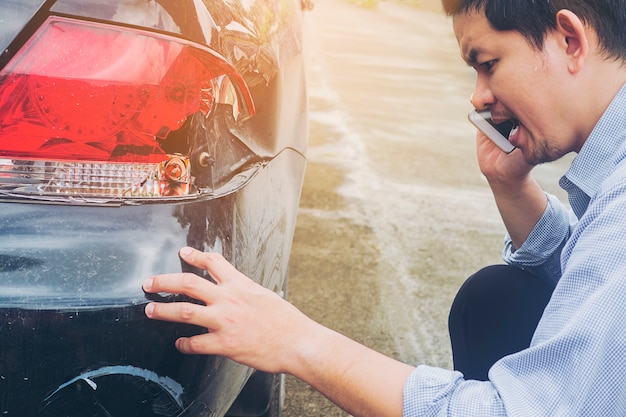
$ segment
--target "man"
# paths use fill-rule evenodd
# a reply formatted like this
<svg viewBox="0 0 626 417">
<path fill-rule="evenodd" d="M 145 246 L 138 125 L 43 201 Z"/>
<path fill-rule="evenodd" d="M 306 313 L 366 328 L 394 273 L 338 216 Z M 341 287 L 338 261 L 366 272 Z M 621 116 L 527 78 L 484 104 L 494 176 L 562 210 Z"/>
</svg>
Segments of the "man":
<svg viewBox="0 0 626 417">
<path fill-rule="evenodd" d="M 185 303 L 149 304 L 145 311 L 150 318 L 191 323 L 208 328 L 210 333 L 178 340 L 176 346 L 184 353 L 219 354 L 264 371 L 290 373 L 311 385 L 354 416 L 411 416 L 434 415 L 475 416 L 626 416 L 626 254 L 622 248 L 626 233 L 626 0 L 442 0 L 447 13 L 453 16 L 453 25 L 463 59 L 478 72 L 472 103 L 477 109 L 490 108 L 495 120 L 513 120 L 516 126 L 509 139 L 518 149 L 507 156 L 480 133 L 476 137 L 480 169 L 488 180 L 508 233 L 503 256 L 509 265 L 488 268 L 471 277 L 459 293 L 451 311 L 450 326 L 456 371 L 420 366 L 415 368 L 374 352 L 310 320 L 289 303 L 243 276 L 220 256 L 184 248 L 180 254 L 188 263 L 208 270 L 218 285 L 189 274 L 170 274 L 147 279 L 144 290 L 183 293 L 205 302 L 206 306 Z M 568 193 L 574 216 L 553 197 L 545 194 L 530 174 L 534 165 L 556 159 L 570 152 L 579 153 L 560 183 Z"/>
</svg>

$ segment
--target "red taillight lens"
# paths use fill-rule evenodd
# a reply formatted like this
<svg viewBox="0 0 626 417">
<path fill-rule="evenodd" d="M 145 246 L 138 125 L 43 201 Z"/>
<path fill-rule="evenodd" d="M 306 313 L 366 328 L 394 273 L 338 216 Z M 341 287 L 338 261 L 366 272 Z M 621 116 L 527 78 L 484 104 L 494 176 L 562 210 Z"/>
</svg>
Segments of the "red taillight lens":
<svg viewBox="0 0 626 417">
<path fill-rule="evenodd" d="M 158 163 L 169 159 L 156 140 L 179 128 L 190 115 L 200 111 L 209 114 L 220 77 L 229 76 L 240 93 L 243 111 L 254 112 L 250 96 L 242 79 L 233 67 L 212 51 L 173 37 L 125 28 L 53 17 L 48 19 L 14 58 L 0 73 L 0 158 L 54 161 L 128 162 L 147 162 Z"/>
</svg>

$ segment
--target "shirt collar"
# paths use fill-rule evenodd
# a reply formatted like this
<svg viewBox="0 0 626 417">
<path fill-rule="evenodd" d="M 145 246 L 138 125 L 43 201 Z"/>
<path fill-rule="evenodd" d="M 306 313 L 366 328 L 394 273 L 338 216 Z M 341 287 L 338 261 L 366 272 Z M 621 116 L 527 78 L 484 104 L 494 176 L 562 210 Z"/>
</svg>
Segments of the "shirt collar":
<svg viewBox="0 0 626 417">
<path fill-rule="evenodd" d="M 618 151 L 626 139 L 626 89 L 626 83 L 620 90 L 602 116 L 564 176 L 588 196 L 592 197 L 597 191 L 602 183 L 613 169 Z"/>
</svg>

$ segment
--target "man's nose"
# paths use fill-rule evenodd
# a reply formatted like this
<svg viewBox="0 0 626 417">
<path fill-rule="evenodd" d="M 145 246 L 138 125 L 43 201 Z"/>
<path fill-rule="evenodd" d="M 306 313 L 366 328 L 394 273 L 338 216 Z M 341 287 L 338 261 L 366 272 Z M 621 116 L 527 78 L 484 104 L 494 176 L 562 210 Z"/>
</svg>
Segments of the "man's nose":
<svg viewBox="0 0 626 417">
<path fill-rule="evenodd" d="M 475 108 L 480 110 L 488 108 L 496 102 L 495 97 L 492 92 L 487 81 L 480 76 L 478 76 L 475 86 L 474 90 L 470 97 L 470 102 Z"/>
</svg>

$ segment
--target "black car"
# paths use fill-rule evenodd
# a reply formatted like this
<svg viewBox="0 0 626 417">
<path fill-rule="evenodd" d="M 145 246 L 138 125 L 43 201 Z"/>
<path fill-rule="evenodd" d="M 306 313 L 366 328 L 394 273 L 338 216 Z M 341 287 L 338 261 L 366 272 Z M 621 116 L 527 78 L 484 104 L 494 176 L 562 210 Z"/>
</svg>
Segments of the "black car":
<svg viewBox="0 0 626 417">
<path fill-rule="evenodd" d="M 196 327 L 148 320 L 143 311 L 149 297 L 140 289 L 144 279 L 154 274 L 194 269 L 182 264 L 176 252 L 184 245 L 221 253 L 241 271 L 276 292 L 286 292 L 288 262 L 305 166 L 308 123 L 303 52 L 303 4 L 298 0 L 0 0 L 0 379 L 0 415 L 20 417 L 269 416 L 279 416 L 283 388 L 281 376 L 257 372 L 221 357 L 182 355 L 174 347 L 175 338 L 204 331 Z M 175 300 L 181 296 L 162 294 L 156 297 Z"/>
</svg>

